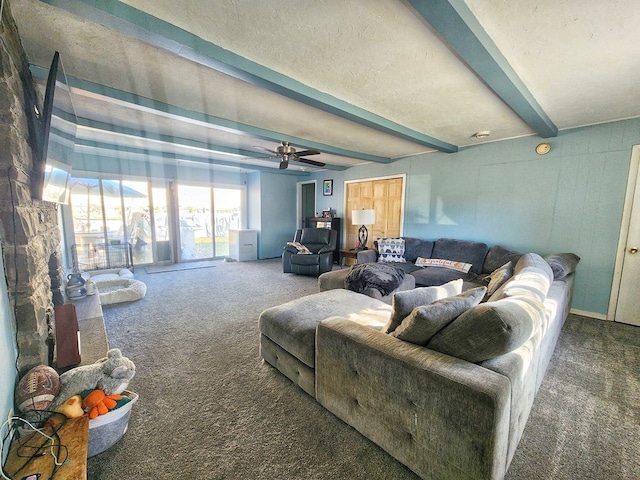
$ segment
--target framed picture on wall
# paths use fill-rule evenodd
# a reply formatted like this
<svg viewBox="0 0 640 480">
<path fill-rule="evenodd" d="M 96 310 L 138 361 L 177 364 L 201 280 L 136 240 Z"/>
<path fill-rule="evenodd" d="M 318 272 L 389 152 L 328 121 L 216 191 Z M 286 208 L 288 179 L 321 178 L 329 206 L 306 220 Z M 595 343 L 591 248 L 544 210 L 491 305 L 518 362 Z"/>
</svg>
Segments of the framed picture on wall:
<svg viewBox="0 0 640 480">
<path fill-rule="evenodd" d="M 324 180 L 323 183 L 323 195 L 326 196 L 331 196 L 333 193 L 333 181 L 334 180 L 330 179 L 328 180 Z"/>
</svg>

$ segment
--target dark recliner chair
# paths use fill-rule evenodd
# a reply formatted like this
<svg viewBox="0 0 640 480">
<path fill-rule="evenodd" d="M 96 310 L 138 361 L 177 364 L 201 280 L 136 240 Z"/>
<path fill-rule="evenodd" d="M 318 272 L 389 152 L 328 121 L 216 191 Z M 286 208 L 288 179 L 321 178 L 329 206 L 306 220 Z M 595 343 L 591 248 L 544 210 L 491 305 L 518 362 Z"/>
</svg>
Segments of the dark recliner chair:
<svg viewBox="0 0 640 480">
<path fill-rule="evenodd" d="M 332 270 L 333 258 L 333 253 L 336 247 L 337 241 L 337 231 L 328 229 L 318 228 L 306 228 L 297 230 L 293 241 L 298 242 L 303 245 L 313 253 L 311 254 L 300 254 L 295 246 L 286 245 L 282 256 L 284 273 L 292 273 L 304 275 L 317 276 L 321 274 Z"/>
</svg>

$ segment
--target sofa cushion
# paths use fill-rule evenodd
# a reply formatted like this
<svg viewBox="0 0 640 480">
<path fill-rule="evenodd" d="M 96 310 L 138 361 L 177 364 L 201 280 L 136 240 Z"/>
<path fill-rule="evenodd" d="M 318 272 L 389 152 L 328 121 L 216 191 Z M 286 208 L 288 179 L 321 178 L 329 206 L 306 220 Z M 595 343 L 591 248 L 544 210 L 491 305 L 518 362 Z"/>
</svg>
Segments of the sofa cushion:
<svg viewBox="0 0 640 480">
<path fill-rule="evenodd" d="M 447 325 L 453 320 L 479 303 L 486 293 L 486 287 L 479 287 L 467 291 L 458 295 L 441 299 L 430 304 L 417 307 L 402 322 L 390 335 L 405 341 L 419 345 L 424 345 L 439 331 Z"/>
<path fill-rule="evenodd" d="M 476 306 L 462 314 L 433 336 L 430 341 L 426 344 L 427 348 L 475 363 L 499 356 L 514 350 L 525 343 L 530 337 L 534 329 L 544 315 L 544 305 L 533 297 L 511 297 L 494 302 L 484 303 Z"/>
<path fill-rule="evenodd" d="M 477 278 L 477 274 L 471 272 L 465 273 L 439 267 L 416 267 L 415 271 L 410 272 L 416 278 L 416 285 L 421 286 L 432 286 L 441 285 L 456 279 L 461 279 L 466 282 L 472 282 Z"/>
<path fill-rule="evenodd" d="M 334 315 L 347 317 L 351 320 L 379 330 L 388 320 L 391 310 L 390 306 L 380 301 L 361 294 L 342 289 L 336 289 L 305 296 L 265 310 L 259 315 L 259 328 L 260 332 L 309 367 L 314 368 L 315 364 L 315 334 L 317 325 L 324 319 Z"/>
<path fill-rule="evenodd" d="M 522 253 L 505 247 L 500 245 L 494 245 L 489 249 L 483 264 L 482 273 L 491 273 L 506 263 L 511 261 L 513 266 L 515 266 L 520 257 L 523 255 Z"/>
<path fill-rule="evenodd" d="M 550 283 L 554 280 L 554 274 L 549 264 L 539 255 L 535 253 L 529 253 L 524 255 L 519 259 L 514 268 L 514 275 L 524 272 L 526 270 L 538 272 L 546 276 Z"/>
<path fill-rule="evenodd" d="M 488 247 L 485 243 L 454 239 L 442 238 L 436 240 L 431 257 L 433 258 L 451 260 L 472 264 L 470 272 L 477 274 L 482 272 L 483 263 L 488 251 Z"/>
<path fill-rule="evenodd" d="M 403 263 L 391 263 L 395 268 L 403 270 L 406 274 L 411 274 L 420 269 L 421 267 L 416 266 L 414 263 L 405 262 Z"/>
<path fill-rule="evenodd" d="M 434 242 L 410 237 L 405 237 L 405 260 L 413 265 L 418 257 L 431 258 L 434 244 Z"/>
<path fill-rule="evenodd" d="M 554 254 L 543 256 L 544 260 L 549 264 L 553 272 L 555 279 L 561 279 L 574 272 L 580 260 L 580 257 L 572 253 L 562 253 L 558 254 Z"/>
<path fill-rule="evenodd" d="M 533 253 L 528 253 L 519 259 L 514 269 L 514 275 L 491 295 L 488 301 L 495 301 L 504 298 L 522 295 L 527 296 L 534 296 L 540 301 L 544 301 L 553 279 L 553 273 L 550 266 L 537 254 Z"/>
<path fill-rule="evenodd" d="M 378 238 L 378 249 L 379 255 L 378 262 L 405 263 L 405 242 L 404 238 Z"/>
<path fill-rule="evenodd" d="M 439 286 L 425 287 L 420 287 L 410 290 L 394 293 L 392 301 L 392 313 L 388 323 L 383 327 L 382 333 L 392 333 L 412 311 L 417 307 L 429 304 L 440 299 L 457 295 L 461 293 L 463 281 L 458 279 Z"/>
</svg>

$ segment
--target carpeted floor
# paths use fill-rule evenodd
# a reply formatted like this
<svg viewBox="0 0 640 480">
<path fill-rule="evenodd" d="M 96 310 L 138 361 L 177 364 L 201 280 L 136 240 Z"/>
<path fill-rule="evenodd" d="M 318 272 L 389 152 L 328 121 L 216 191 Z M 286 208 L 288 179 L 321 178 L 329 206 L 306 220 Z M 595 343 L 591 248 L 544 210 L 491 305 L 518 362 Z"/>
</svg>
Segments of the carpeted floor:
<svg viewBox="0 0 640 480">
<path fill-rule="evenodd" d="M 259 357 L 257 319 L 263 309 L 317 291 L 317 279 L 281 273 L 281 260 L 217 263 L 217 267 L 149 275 L 139 270 L 135 275 L 149 287 L 144 300 L 103 308 L 110 346 L 119 348 L 136 363 L 137 373 L 129 388 L 141 396 L 133 409 L 128 431 L 119 443 L 102 454 L 89 459 L 89 479 L 398 479 L 416 479 L 415 474 L 328 412 Z M 635 479 L 640 477 L 640 403 L 640 328 L 573 316 L 569 317 L 510 469 L 507 479 Z"/>
<path fill-rule="evenodd" d="M 162 273 L 177 271 L 190 270 L 194 269 L 215 267 L 220 262 L 207 260 L 208 261 L 200 261 L 194 262 L 180 263 L 165 265 L 157 265 L 144 267 L 145 271 L 149 274 Z"/>
</svg>

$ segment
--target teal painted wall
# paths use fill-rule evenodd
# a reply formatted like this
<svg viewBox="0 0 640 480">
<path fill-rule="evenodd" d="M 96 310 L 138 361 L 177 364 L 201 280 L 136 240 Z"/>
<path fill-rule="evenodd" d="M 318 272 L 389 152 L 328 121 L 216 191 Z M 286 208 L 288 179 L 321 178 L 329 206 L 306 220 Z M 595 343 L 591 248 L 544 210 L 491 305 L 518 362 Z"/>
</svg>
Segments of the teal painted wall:
<svg viewBox="0 0 640 480">
<path fill-rule="evenodd" d="M 209 183 L 247 184 L 249 218 L 248 227 L 259 231 L 258 257 L 262 259 L 280 257 L 283 244 L 292 239 L 296 226 L 296 181 L 318 180 L 316 210 L 331 208 L 344 219 L 344 181 L 403 174 L 407 175 L 403 235 L 424 238 L 448 237 L 480 240 L 492 245 L 500 244 L 523 251 L 533 251 L 543 254 L 572 250 L 582 258 L 577 275 L 573 308 L 606 316 L 612 283 L 616 251 L 632 145 L 640 143 L 640 119 L 625 121 L 564 131 L 550 140 L 552 151 L 544 156 L 537 155 L 533 149 L 542 140 L 537 136 L 479 145 L 450 154 L 436 152 L 398 160 L 390 164 L 369 164 L 342 171 L 330 171 L 298 178 L 277 173 L 227 174 L 211 173 Z M 201 171 L 136 162 L 84 156 L 78 168 L 120 175 L 202 181 Z M 322 181 L 333 179 L 333 196 L 322 195 Z"/>
<path fill-rule="evenodd" d="M 17 354 L 15 342 L 16 335 L 14 331 L 6 282 L 5 280 L 0 283 L 0 372 L 3 372 L 0 376 L 0 415 L 0 424 L 6 420 L 10 410 L 14 405 L 13 395 L 16 379 L 16 363 Z M 4 446 L 2 453 L 2 463 L 4 464 L 8 450 L 8 441 Z M 0 254 L 0 271 L 4 271 L 3 256 Z M 3 437 L 7 433 L 5 428 L 0 433 Z"/>
<path fill-rule="evenodd" d="M 317 201 L 319 206 L 335 208 L 339 216 L 344 216 L 344 181 L 407 174 L 403 235 L 428 239 L 446 237 L 479 240 L 491 245 L 500 244 L 522 251 L 532 251 L 542 254 L 571 251 L 582 257 L 576 278 L 573 308 L 605 316 L 608 308 L 632 146 L 640 143 L 640 119 L 561 131 L 559 136 L 548 140 L 552 147 L 551 152 L 543 156 L 536 155 L 534 148 L 541 140 L 538 136 L 486 144 L 464 149 L 454 154 L 433 153 L 402 159 L 387 165 L 372 164 L 332 173 L 330 177 L 334 179 L 334 196 L 325 198 L 319 190 Z M 314 176 L 320 182 L 328 176 L 325 172 Z"/>
<path fill-rule="evenodd" d="M 274 174 L 262 172 L 260 176 L 260 190 L 261 226 L 259 252 L 259 258 L 263 259 L 281 257 L 285 243 L 293 239 L 296 228 L 296 201 L 297 177 L 290 175 Z"/>
</svg>

